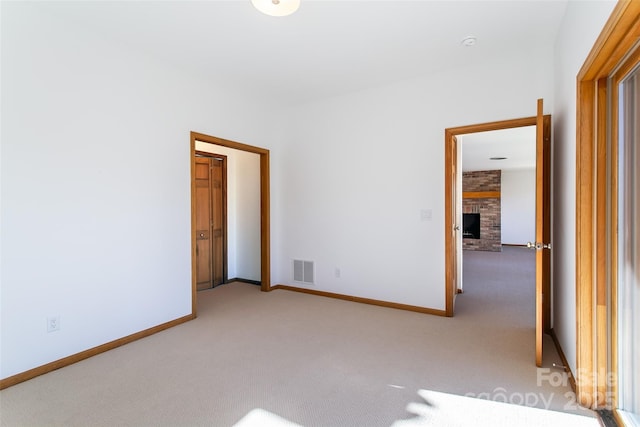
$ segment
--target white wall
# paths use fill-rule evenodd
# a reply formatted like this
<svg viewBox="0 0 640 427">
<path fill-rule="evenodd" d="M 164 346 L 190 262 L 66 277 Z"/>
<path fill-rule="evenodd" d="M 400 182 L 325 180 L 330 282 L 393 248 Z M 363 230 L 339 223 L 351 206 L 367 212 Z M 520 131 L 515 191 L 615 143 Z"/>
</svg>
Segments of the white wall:
<svg viewBox="0 0 640 427">
<path fill-rule="evenodd" d="M 237 265 L 237 278 L 260 281 L 261 277 L 260 212 L 260 156 L 254 153 L 240 152 L 237 161 L 236 179 L 238 184 L 237 215 L 238 221 L 236 253 Z"/>
<path fill-rule="evenodd" d="M 529 169 L 525 170 L 503 170 L 501 173 L 501 236 L 503 244 L 524 244 L 535 241 L 535 208 L 536 174 L 535 169 Z"/>
<path fill-rule="evenodd" d="M 2 84 L 1 175 L 2 195 L 1 218 L 1 377 L 4 378 L 186 315 L 191 313 L 190 207 L 189 134 L 192 130 L 263 147 L 272 147 L 276 133 L 264 102 L 225 88 L 225 82 L 205 80 L 185 69 L 172 69 L 152 61 L 142 53 L 91 34 L 91 30 L 50 17 L 39 2 L 2 2 Z M 46 333 L 46 317 L 60 315 L 61 331 Z"/>
<path fill-rule="evenodd" d="M 317 269 L 314 289 L 444 310 L 444 128 L 535 115 L 536 98 L 552 99 L 552 67 L 550 51 L 530 51 L 522 54 L 489 59 L 484 63 L 462 69 L 451 70 L 425 77 L 296 107 L 289 112 L 289 131 L 282 164 L 282 203 L 287 209 L 280 214 L 286 226 L 279 242 L 281 253 L 274 266 L 274 283 L 292 284 L 290 263 L 293 258 L 315 260 Z M 431 221 L 421 221 L 420 212 L 424 209 L 433 211 Z M 334 277 L 335 267 L 341 268 L 341 278 Z"/>
<path fill-rule="evenodd" d="M 227 156 L 227 229 L 228 279 L 238 278 L 261 281 L 260 212 L 260 156 L 257 154 L 196 141 L 196 150 L 208 152 Z"/>
<path fill-rule="evenodd" d="M 554 51 L 554 85 L 555 99 L 553 105 L 553 216 L 552 258 L 553 272 L 554 330 L 574 373 L 575 373 L 576 348 L 575 244 L 576 162 L 576 77 L 594 43 L 615 5 L 614 1 L 594 1 L 592 2 L 569 2 Z"/>
<path fill-rule="evenodd" d="M 272 283 L 289 283 L 292 257 L 317 261 L 317 289 L 438 309 L 444 309 L 444 128 L 534 115 L 536 98 L 545 97 L 547 112 L 554 115 L 554 261 L 554 328 L 572 365 L 575 359 L 575 76 L 615 3 L 611 2 L 570 2 L 555 50 L 530 51 L 487 59 L 484 63 L 312 103 L 269 116 L 265 103 L 189 70 L 168 68 L 125 46 L 91 36 L 88 29 L 47 17 L 37 2 L 2 3 L 1 290 L 2 314 L 0 364 L 3 378 L 168 321 L 190 313 L 189 131 L 193 130 L 271 149 L 271 188 Z M 44 322 L 49 315 L 61 315 L 62 330 L 47 335 Z M 432 210 L 431 221 L 420 220 L 420 210 Z M 285 144 L 279 143 L 280 125 L 287 127 Z M 334 278 L 334 267 L 341 268 L 341 278 Z"/>
</svg>

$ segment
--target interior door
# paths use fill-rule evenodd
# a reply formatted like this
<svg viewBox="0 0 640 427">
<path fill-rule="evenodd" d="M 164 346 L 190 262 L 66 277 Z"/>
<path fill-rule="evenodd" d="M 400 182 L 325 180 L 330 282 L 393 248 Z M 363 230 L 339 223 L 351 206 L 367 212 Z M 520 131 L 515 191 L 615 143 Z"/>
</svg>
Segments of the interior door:
<svg viewBox="0 0 640 427">
<path fill-rule="evenodd" d="M 212 207 L 211 198 L 211 158 L 207 157 L 195 157 L 195 219 L 196 225 L 195 229 L 196 235 L 196 285 L 198 290 L 207 289 L 213 287 L 213 274 L 211 228 Z"/>
<path fill-rule="evenodd" d="M 211 218 L 210 222 L 211 226 L 212 246 L 212 286 L 214 287 L 225 282 L 224 271 L 225 260 L 224 259 L 224 250 L 225 246 L 224 241 L 224 194 L 223 163 L 223 159 L 219 158 L 210 158 L 211 166 L 211 173 L 210 177 L 211 183 Z"/>
<path fill-rule="evenodd" d="M 459 262 L 458 255 L 459 249 L 458 234 L 459 224 L 457 204 L 458 193 L 457 189 L 458 181 L 457 173 L 458 167 L 458 153 L 456 133 L 452 132 L 452 129 L 445 129 L 445 136 L 445 248 L 445 315 L 450 317 L 454 315 L 454 304 L 457 291 L 459 278 L 458 269 Z"/>
<path fill-rule="evenodd" d="M 195 187 L 196 257 L 196 284 L 198 290 L 211 288 L 226 282 L 226 220 L 225 216 L 226 208 L 226 195 L 225 160 L 224 156 L 214 157 L 207 155 L 200 155 L 195 158 Z"/>
<path fill-rule="evenodd" d="M 550 139 L 551 117 L 543 114 L 543 100 L 539 99 L 537 103 L 536 128 L 536 242 L 528 245 L 536 250 L 536 296 L 535 301 L 536 323 L 536 366 L 542 366 L 543 343 L 543 334 L 550 329 L 550 252 L 551 248 L 550 237 Z"/>
<path fill-rule="evenodd" d="M 458 272 L 459 258 L 459 244 L 458 233 L 460 229 L 460 222 L 458 208 L 458 187 L 457 182 L 459 181 L 457 176 L 458 162 L 456 161 L 452 163 L 452 182 L 454 183 L 452 186 L 452 206 L 451 206 L 453 222 L 452 231 L 453 250 L 452 257 L 452 284 L 451 289 L 453 293 L 452 298 L 454 306 L 455 308 L 455 298 L 459 290 L 459 277 Z M 458 157 L 458 142 L 456 136 L 451 136 L 451 146 L 452 156 Z"/>
</svg>

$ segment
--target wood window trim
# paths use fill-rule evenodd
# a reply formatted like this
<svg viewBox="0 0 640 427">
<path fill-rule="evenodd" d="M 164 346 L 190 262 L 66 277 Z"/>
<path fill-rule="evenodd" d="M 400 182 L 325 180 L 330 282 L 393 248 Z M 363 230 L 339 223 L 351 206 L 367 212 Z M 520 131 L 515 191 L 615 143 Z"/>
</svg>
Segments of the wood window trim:
<svg viewBox="0 0 640 427">
<path fill-rule="evenodd" d="M 199 141 L 260 155 L 260 214 L 261 278 L 261 291 L 271 291 L 270 270 L 270 191 L 269 150 L 262 148 L 224 139 L 195 132 L 190 132 L 191 186 L 191 228 L 192 290 L 192 314 L 196 316 L 196 268 L 195 259 L 195 211 L 194 207 L 195 195 L 195 182 L 194 178 L 195 162 L 195 142 Z"/>
<path fill-rule="evenodd" d="M 617 394 L 616 381 L 611 381 L 612 376 L 617 377 L 616 318 L 616 268 L 607 267 L 616 254 L 615 230 L 617 215 L 617 160 L 615 143 L 608 147 L 608 139 L 612 136 L 607 129 L 618 130 L 614 122 L 607 128 L 607 99 L 613 95 L 607 80 L 616 75 L 618 66 L 633 48 L 640 36 L 640 1 L 619 1 L 588 56 L 577 78 L 576 198 L 576 370 L 579 376 L 576 381 L 577 400 L 581 405 L 595 409 L 610 405 L 617 407 Z M 616 117 L 615 106 L 612 117 Z"/>
</svg>

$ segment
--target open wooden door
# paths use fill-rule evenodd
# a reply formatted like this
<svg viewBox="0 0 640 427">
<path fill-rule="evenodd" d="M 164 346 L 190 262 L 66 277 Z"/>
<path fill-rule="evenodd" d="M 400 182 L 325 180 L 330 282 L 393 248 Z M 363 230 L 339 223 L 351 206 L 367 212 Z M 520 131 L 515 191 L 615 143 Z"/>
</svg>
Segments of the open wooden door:
<svg viewBox="0 0 640 427">
<path fill-rule="evenodd" d="M 453 310 L 455 306 L 455 299 L 460 285 L 458 271 L 459 259 L 458 261 L 459 245 L 458 233 L 460 229 L 460 224 L 458 208 L 458 188 L 457 184 L 458 180 L 458 161 L 458 142 L 456 136 L 451 136 L 451 145 L 452 157 L 455 159 L 452 163 L 452 180 L 454 184 L 452 187 L 452 207 L 451 205 L 453 219 L 452 234 L 453 247 L 452 252 L 452 261 L 453 265 L 452 272 L 452 283 L 451 290 L 453 294 L 451 297 L 454 305 Z"/>
<path fill-rule="evenodd" d="M 457 181 L 458 159 L 457 138 L 449 129 L 445 129 L 445 224 L 446 228 L 445 243 L 445 315 L 451 317 L 454 313 L 454 303 L 458 286 L 458 241 L 457 237 L 459 228 L 459 222 L 457 208 Z"/>
<path fill-rule="evenodd" d="M 528 246 L 536 250 L 536 295 L 535 302 L 536 324 L 536 352 L 535 357 L 537 367 L 542 366 L 543 343 L 543 334 L 550 329 L 550 252 L 551 248 L 550 237 L 550 133 L 551 117 L 543 115 L 543 100 L 539 99 L 537 103 L 536 130 L 536 230 L 535 243 L 529 242 Z"/>
<path fill-rule="evenodd" d="M 212 287 L 225 283 L 226 279 L 225 275 L 226 259 L 226 246 L 225 237 L 226 233 L 225 226 L 226 221 L 225 216 L 226 208 L 226 204 L 224 192 L 226 185 L 224 175 L 224 158 L 218 157 L 211 157 L 211 222 L 212 266 Z"/>
</svg>

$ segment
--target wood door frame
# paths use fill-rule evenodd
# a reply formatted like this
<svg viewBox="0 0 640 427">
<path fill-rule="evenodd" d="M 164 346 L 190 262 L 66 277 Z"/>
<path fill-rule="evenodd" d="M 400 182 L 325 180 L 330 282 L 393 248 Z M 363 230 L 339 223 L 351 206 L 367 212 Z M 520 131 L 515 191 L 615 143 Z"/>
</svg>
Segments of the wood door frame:
<svg viewBox="0 0 640 427">
<path fill-rule="evenodd" d="M 222 160 L 222 198 L 223 226 L 222 224 L 223 232 L 223 284 L 227 283 L 228 279 L 228 233 L 227 190 L 227 156 L 215 153 L 203 151 L 195 150 L 195 156 L 213 158 Z"/>
<path fill-rule="evenodd" d="M 537 116 L 522 118 L 476 124 L 445 129 L 445 315 L 451 318 L 454 314 L 454 301 L 457 290 L 453 283 L 456 272 L 453 271 L 455 264 L 454 260 L 457 255 L 457 242 L 454 242 L 449 228 L 454 226 L 454 221 L 452 209 L 452 189 L 456 184 L 455 179 L 452 175 L 453 168 L 457 166 L 457 153 L 454 153 L 450 142 L 452 137 L 460 135 L 489 131 L 509 129 L 537 125 Z M 543 302 L 543 323 L 545 331 L 550 329 L 551 308 L 549 302 L 550 298 L 546 298 Z M 545 120 L 550 120 L 550 115 L 545 115 Z M 545 294 L 549 295 L 549 290 L 546 290 Z"/>
<path fill-rule="evenodd" d="M 269 150 L 192 131 L 190 137 L 191 191 L 191 249 L 192 271 L 192 312 L 195 316 L 197 312 L 196 269 L 195 238 L 195 142 L 199 141 L 260 155 L 260 213 L 261 279 L 261 291 L 271 291 L 270 270 L 270 193 Z"/>
</svg>

